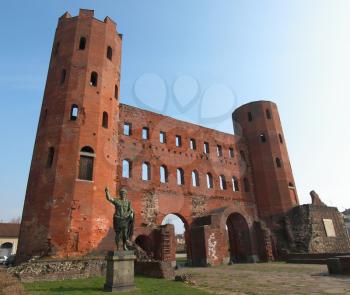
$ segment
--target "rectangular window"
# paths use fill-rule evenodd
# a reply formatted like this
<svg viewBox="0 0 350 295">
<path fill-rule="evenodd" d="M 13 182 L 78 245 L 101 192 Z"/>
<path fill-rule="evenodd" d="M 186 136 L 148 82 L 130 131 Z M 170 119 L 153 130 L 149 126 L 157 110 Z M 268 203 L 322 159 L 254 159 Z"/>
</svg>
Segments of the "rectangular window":
<svg viewBox="0 0 350 295">
<path fill-rule="evenodd" d="M 204 142 L 204 153 L 209 154 L 209 143 L 208 142 Z"/>
<path fill-rule="evenodd" d="M 181 147 L 182 143 L 181 140 L 181 136 L 177 135 L 176 136 L 175 140 L 176 138 L 175 143 L 176 141 L 176 147 Z"/>
<path fill-rule="evenodd" d="M 118 89 L 118 85 L 115 85 L 114 93 L 115 99 L 119 100 L 118 99 L 118 94 L 119 96 L 118 91 L 119 93 Z"/>
<path fill-rule="evenodd" d="M 253 119 L 252 113 L 250 112 L 248 112 L 248 120 L 250 123 Z"/>
<path fill-rule="evenodd" d="M 147 140 L 149 139 L 149 129 L 147 127 L 143 127 L 142 132 L 142 139 Z"/>
<path fill-rule="evenodd" d="M 327 237 L 336 237 L 336 234 L 332 219 L 323 219 L 323 222 Z"/>
<path fill-rule="evenodd" d="M 80 155 L 79 174 L 79 179 L 92 181 L 93 175 L 93 162 L 94 158 L 92 157 Z"/>
<path fill-rule="evenodd" d="M 124 123 L 124 127 L 123 134 L 127 136 L 130 136 L 131 134 L 131 123 Z"/>
<path fill-rule="evenodd" d="M 46 165 L 48 168 L 52 166 L 54 157 L 54 148 L 52 147 L 50 147 L 48 151 L 47 163 Z"/>
<path fill-rule="evenodd" d="M 229 148 L 229 156 L 230 158 L 234 158 L 234 149 L 233 148 Z"/>
<path fill-rule="evenodd" d="M 162 144 L 166 143 L 166 133 L 162 131 L 160 131 L 160 143 L 164 143 Z"/>
<path fill-rule="evenodd" d="M 218 157 L 222 157 L 222 149 L 221 145 L 217 145 L 217 155 Z"/>
<path fill-rule="evenodd" d="M 190 139 L 190 149 L 192 150 L 196 150 L 196 143 L 195 139 Z"/>
</svg>

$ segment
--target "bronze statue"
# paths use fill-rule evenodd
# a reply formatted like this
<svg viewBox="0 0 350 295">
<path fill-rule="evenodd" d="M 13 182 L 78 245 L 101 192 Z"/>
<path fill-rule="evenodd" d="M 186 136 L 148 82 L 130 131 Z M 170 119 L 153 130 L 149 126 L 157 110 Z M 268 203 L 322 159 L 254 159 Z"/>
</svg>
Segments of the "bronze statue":
<svg viewBox="0 0 350 295">
<path fill-rule="evenodd" d="M 120 242 L 122 242 L 122 250 L 128 250 L 127 245 L 127 241 L 130 240 L 133 234 L 134 226 L 134 212 L 131 206 L 130 202 L 127 198 L 127 192 L 125 188 L 121 188 L 119 191 L 119 198 L 114 198 L 110 196 L 108 188 L 106 186 L 105 191 L 106 195 L 106 199 L 110 202 L 115 206 L 115 212 L 113 218 L 113 225 L 115 232 L 115 240 L 118 251 L 120 247 Z"/>
</svg>

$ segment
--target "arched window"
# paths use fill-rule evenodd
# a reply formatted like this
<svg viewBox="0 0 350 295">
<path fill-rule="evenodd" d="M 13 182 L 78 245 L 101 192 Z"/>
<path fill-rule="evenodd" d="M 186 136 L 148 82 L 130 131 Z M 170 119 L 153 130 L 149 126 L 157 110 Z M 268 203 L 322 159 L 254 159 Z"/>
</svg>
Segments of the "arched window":
<svg viewBox="0 0 350 295">
<path fill-rule="evenodd" d="M 276 165 L 279 169 L 280 168 L 282 167 L 282 163 L 280 158 L 278 157 L 275 158 L 276 164 Z"/>
<path fill-rule="evenodd" d="M 90 81 L 90 85 L 94 87 L 96 87 L 98 82 L 98 74 L 96 72 L 92 72 L 91 74 Z"/>
<path fill-rule="evenodd" d="M 114 94 L 115 99 L 119 100 L 118 99 L 118 95 L 119 97 L 118 90 L 118 85 L 115 85 Z"/>
<path fill-rule="evenodd" d="M 198 172 L 197 170 L 193 170 L 192 173 L 192 186 L 197 187 L 199 186 L 199 177 Z"/>
<path fill-rule="evenodd" d="M 177 184 L 180 185 L 184 185 L 184 172 L 182 168 L 178 168 L 177 171 Z"/>
<path fill-rule="evenodd" d="M 249 192 L 250 190 L 250 184 L 248 179 L 246 178 L 243 179 L 244 187 L 245 192 Z"/>
<path fill-rule="evenodd" d="M 248 112 L 248 120 L 250 123 L 253 119 L 252 113 L 250 112 Z"/>
<path fill-rule="evenodd" d="M 218 157 L 222 157 L 223 153 L 222 155 L 222 149 L 221 145 L 217 145 L 217 155 Z"/>
<path fill-rule="evenodd" d="M 166 133 L 162 131 L 160 131 L 160 143 L 164 143 L 162 144 L 166 143 Z"/>
<path fill-rule="evenodd" d="M 234 158 L 234 150 L 231 146 L 231 148 L 229 148 L 229 156 L 230 158 Z"/>
<path fill-rule="evenodd" d="M 70 120 L 74 121 L 77 120 L 78 114 L 78 106 L 76 104 L 72 104 L 70 114 Z"/>
<path fill-rule="evenodd" d="M 220 187 L 221 190 L 226 190 L 227 186 L 226 185 L 226 180 L 224 175 L 220 175 L 219 177 Z"/>
<path fill-rule="evenodd" d="M 196 143 L 195 139 L 192 139 L 191 137 L 190 142 L 190 149 L 192 150 L 196 150 Z"/>
<path fill-rule="evenodd" d="M 167 167 L 165 165 L 161 165 L 163 166 L 160 166 L 160 182 L 163 183 L 167 183 L 168 181 L 168 174 Z"/>
<path fill-rule="evenodd" d="M 95 156 L 94 151 L 91 147 L 87 146 L 85 146 L 81 149 L 80 153 L 79 172 L 79 179 L 92 181 L 93 177 L 93 165 Z"/>
<path fill-rule="evenodd" d="M 81 37 L 80 39 L 79 46 L 79 50 L 84 50 L 86 46 L 86 38 L 85 37 Z"/>
<path fill-rule="evenodd" d="M 107 112 L 103 112 L 102 123 L 102 127 L 104 128 L 108 128 L 108 114 Z"/>
<path fill-rule="evenodd" d="M 204 152 L 205 154 L 209 154 L 209 143 L 208 142 L 204 142 Z"/>
<path fill-rule="evenodd" d="M 142 130 L 142 139 L 147 140 L 149 139 L 149 128 L 147 127 L 143 127 Z"/>
<path fill-rule="evenodd" d="M 271 113 L 269 109 L 266 109 L 266 115 L 267 119 L 271 119 Z"/>
<path fill-rule="evenodd" d="M 147 181 L 149 181 L 151 178 L 151 170 L 150 170 L 151 168 L 149 163 L 147 162 L 143 162 L 142 165 L 142 180 Z"/>
<path fill-rule="evenodd" d="M 61 77 L 60 83 L 63 84 L 65 82 L 66 76 L 66 71 L 67 70 L 63 69 L 62 68 Z"/>
<path fill-rule="evenodd" d="M 211 174 L 212 173 L 208 173 L 206 174 L 207 180 L 207 187 L 208 189 L 213 188 L 213 178 Z"/>
<path fill-rule="evenodd" d="M 260 139 L 262 143 L 265 143 L 266 141 L 266 137 L 264 133 L 261 133 L 260 135 Z"/>
<path fill-rule="evenodd" d="M 237 192 L 238 190 L 239 192 L 239 183 L 237 177 L 233 176 L 235 177 L 232 177 L 232 183 L 233 191 Z"/>
<path fill-rule="evenodd" d="M 125 178 L 129 178 L 131 177 L 131 173 L 132 165 L 131 161 L 127 159 L 124 159 L 122 163 L 122 177 Z"/>
<path fill-rule="evenodd" d="M 182 143 L 181 136 L 180 135 L 176 135 L 175 138 L 176 147 L 181 147 Z"/>
<path fill-rule="evenodd" d="M 279 140 L 282 145 L 283 143 L 283 138 L 281 134 L 277 135 L 279 136 Z"/>
<path fill-rule="evenodd" d="M 48 151 L 47 162 L 47 167 L 49 168 L 51 167 L 53 163 L 54 155 L 55 150 L 54 147 L 49 147 Z"/>
<path fill-rule="evenodd" d="M 112 60 L 112 49 L 109 45 L 107 48 L 107 58 L 110 60 Z"/>
</svg>

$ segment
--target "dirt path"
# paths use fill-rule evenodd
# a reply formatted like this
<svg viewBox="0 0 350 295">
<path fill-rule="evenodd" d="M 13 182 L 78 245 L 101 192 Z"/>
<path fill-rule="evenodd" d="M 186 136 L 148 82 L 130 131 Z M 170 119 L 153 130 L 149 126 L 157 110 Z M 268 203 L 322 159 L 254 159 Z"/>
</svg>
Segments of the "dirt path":
<svg viewBox="0 0 350 295">
<path fill-rule="evenodd" d="M 229 266 L 212 267 L 204 268 L 184 268 L 177 271 L 178 274 L 185 273 L 191 273 L 198 288 L 210 291 L 217 294 L 244 295 L 271 295 L 276 294 L 280 295 L 297 294 L 303 294 L 307 295 L 316 294 L 350 294 L 350 276 L 328 276 L 327 267 L 323 265 L 308 265 L 296 264 L 274 263 L 263 263 L 261 264 L 237 264 Z"/>
</svg>

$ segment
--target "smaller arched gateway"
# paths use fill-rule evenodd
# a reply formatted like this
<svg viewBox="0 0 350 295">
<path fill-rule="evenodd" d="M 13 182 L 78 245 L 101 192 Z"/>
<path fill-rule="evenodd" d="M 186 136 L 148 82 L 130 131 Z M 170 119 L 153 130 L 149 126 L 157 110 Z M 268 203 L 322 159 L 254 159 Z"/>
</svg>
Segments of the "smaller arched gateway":
<svg viewBox="0 0 350 295">
<path fill-rule="evenodd" d="M 262 257 L 260 257 L 257 245 L 261 243 L 258 240 L 261 235 L 256 235 L 256 223 L 253 218 L 241 209 L 229 206 L 216 209 L 201 217 L 196 218 L 193 222 L 191 229 L 191 245 L 192 249 L 196 249 L 192 254 L 192 261 L 194 266 L 218 265 L 219 264 L 233 262 L 256 262 L 260 260 L 266 260 Z"/>
</svg>

